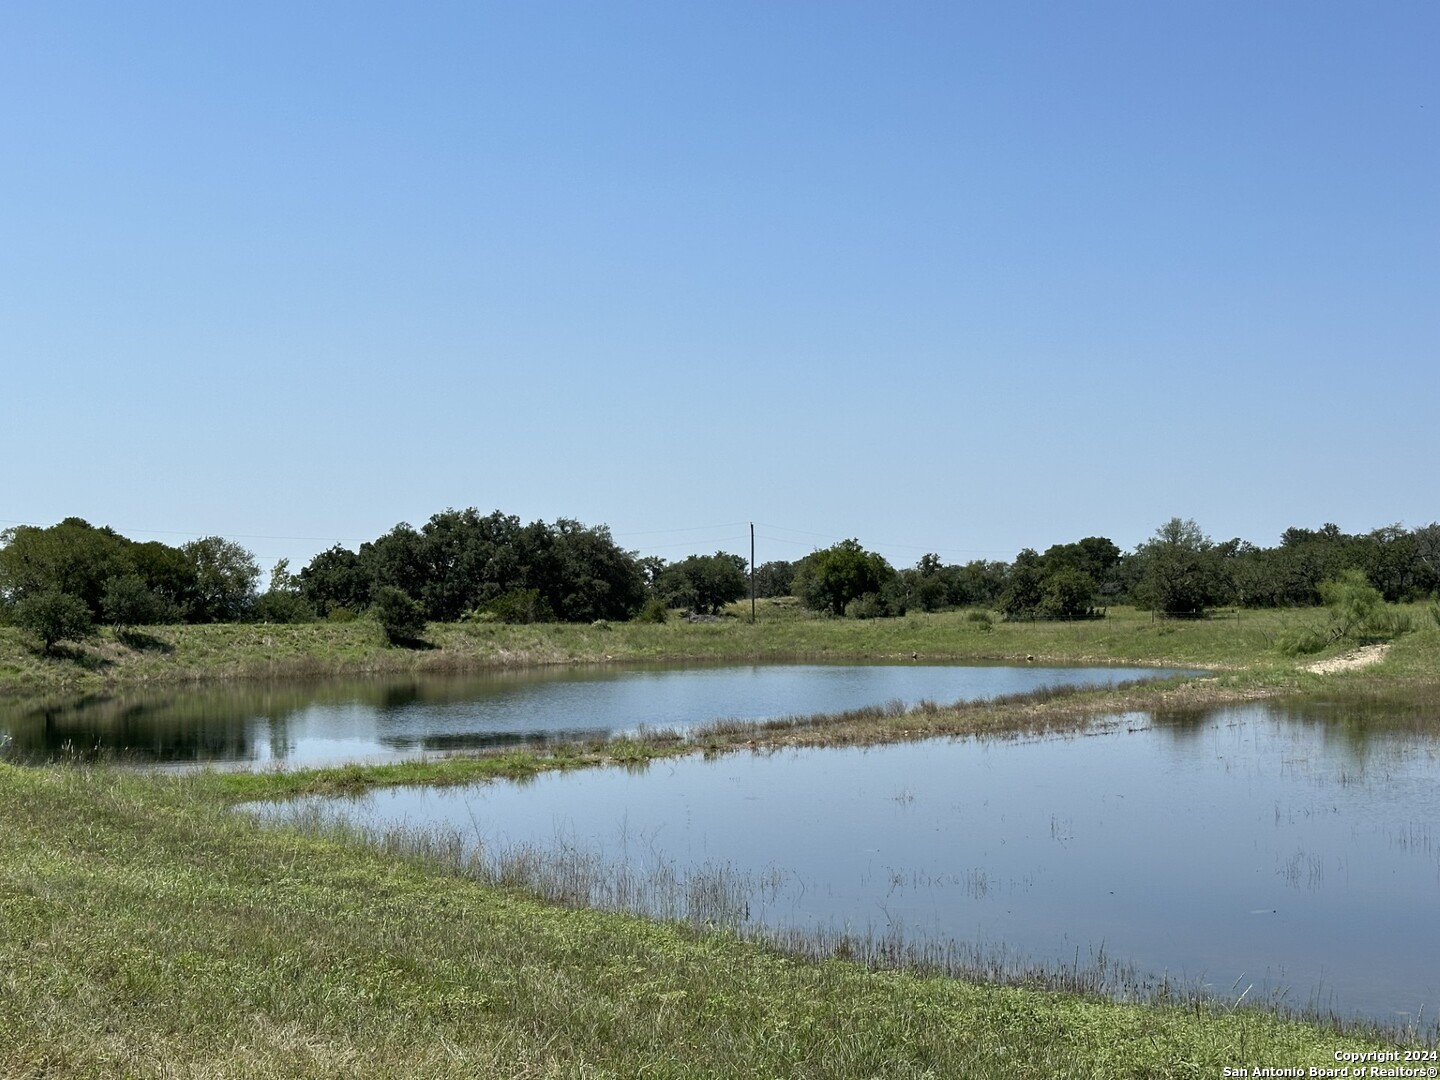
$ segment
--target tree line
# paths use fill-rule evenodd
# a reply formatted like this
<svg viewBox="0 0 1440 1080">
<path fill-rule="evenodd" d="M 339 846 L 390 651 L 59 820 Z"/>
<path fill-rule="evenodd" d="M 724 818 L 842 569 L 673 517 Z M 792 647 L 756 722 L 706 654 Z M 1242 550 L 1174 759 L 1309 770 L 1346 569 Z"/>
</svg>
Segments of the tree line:
<svg viewBox="0 0 1440 1080">
<path fill-rule="evenodd" d="M 155 541 L 140 542 L 74 517 L 49 527 L 19 526 L 0 532 L 0 620 L 35 630 L 47 648 L 104 624 L 121 629 L 175 622 L 287 622 L 377 615 L 394 637 L 417 636 L 426 621 L 576 622 L 664 618 L 671 609 L 711 615 L 751 592 L 748 562 L 734 554 L 693 555 L 673 563 L 621 549 L 606 528 L 563 518 L 549 523 L 471 509 L 438 512 L 418 529 L 404 522 L 354 551 L 339 544 L 318 554 L 296 573 L 281 559 L 262 593 L 256 558 L 241 545 L 215 535 L 174 546 Z M 1351 535 L 1334 526 L 1287 529 L 1276 547 L 1262 548 L 1241 540 L 1213 541 L 1193 521 L 1173 518 L 1131 553 L 1097 536 L 1019 553 L 1014 560 L 945 564 L 935 553 L 899 570 L 852 538 L 794 560 L 766 562 L 753 570 L 753 589 L 760 598 L 792 596 L 810 610 L 838 617 L 872 618 L 965 607 L 997 611 L 1010 620 L 1099 618 L 1109 605 L 1132 604 L 1174 617 L 1197 617 L 1218 606 L 1301 607 L 1323 603 L 1328 583 L 1357 576 L 1390 602 L 1424 598 L 1440 592 L 1440 523 L 1408 530 L 1396 525 Z"/>
<path fill-rule="evenodd" d="M 1108 538 L 1092 536 L 1038 551 L 1023 549 L 1012 562 L 979 560 L 948 566 L 935 554 L 925 554 L 913 568 L 896 569 L 852 538 L 792 563 L 768 564 L 757 569 L 757 585 L 772 595 L 795 594 L 808 608 L 857 618 L 971 607 L 998 611 L 1009 619 L 1080 619 L 1100 617 L 1109 605 L 1129 604 L 1172 617 L 1198 617 L 1217 607 L 1312 607 L 1326 602 L 1328 584 L 1358 573 L 1384 600 L 1392 603 L 1434 597 L 1440 589 L 1440 522 L 1410 530 L 1394 525 L 1359 534 L 1347 534 L 1331 523 L 1317 529 L 1287 528 L 1276 547 L 1262 548 L 1241 540 L 1214 541 L 1192 520 L 1172 518 L 1132 552 L 1124 552 Z"/>
</svg>

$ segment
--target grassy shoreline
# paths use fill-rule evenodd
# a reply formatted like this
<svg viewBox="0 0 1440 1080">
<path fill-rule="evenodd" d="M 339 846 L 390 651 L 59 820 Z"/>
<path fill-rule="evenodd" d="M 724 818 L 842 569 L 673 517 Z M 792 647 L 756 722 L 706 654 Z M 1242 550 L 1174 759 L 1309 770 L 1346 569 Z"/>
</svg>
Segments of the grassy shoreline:
<svg viewBox="0 0 1440 1080">
<path fill-rule="evenodd" d="M 869 621 L 810 618 L 784 604 L 768 603 L 754 624 L 741 617 L 706 623 L 637 624 L 430 624 L 420 648 L 390 647 L 371 621 L 270 625 L 230 624 L 156 627 L 123 635 L 107 628 L 85 644 L 60 647 L 60 655 L 47 658 L 19 630 L 0 626 L 0 702 L 84 696 L 141 687 L 215 682 L 440 673 L 554 665 L 650 662 L 851 660 L 864 661 L 1007 661 L 1194 667 L 1283 681 L 1297 674 L 1298 662 L 1280 652 L 1276 644 L 1288 633 L 1324 620 L 1314 611 L 1239 611 L 1195 622 L 1156 620 L 1147 612 L 1114 608 L 1106 619 L 1068 623 L 994 623 L 958 612 Z M 1402 641 L 1433 638 L 1433 624 L 1417 605 L 1415 622 L 1425 628 Z M 1424 674 L 1392 666 L 1392 675 Z"/>
<path fill-rule="evenodd" d="M 553 769 L 637 764 L 674 754 L 1078 729 L 1122 713 L 1169 711 L 1281 695 L 1407 693 L 1417 701 L 1417 722 L 1432 727 L 1440 694 L 1440 632 L 1428 626 L 1399 640 L 1381 665 L 1327 676 L 1310 674 L 1273 644 L 1299 613 L 1265 613 L 1198 624 L 1158 624 L 1132 611 L 1092 625 L 998 624 L 988 632 L 958 614 L 869 623 L 789 619 L 780 611 L 769 622 L 631 627 L 431 627 L 431 650 L 385 650 L 359 626 L 175 628 L 165 645 L 116 655 L 108 665 L 44 660 L 82 670 L 88 692 L 239 678 L 447 670 L 518 664 L 690 659 L 1019 659 L 1205 667 L 1212 675 L 1100 689 L 1052 691 L 975 704 L 712 726 L 688 738 L 672 733 L 399 764 L 259 773 L 142 774 L 84 764 L 31 769 L 0 764 L 0 843 L 0 1076 L 137 1076 L 872 1077 L 1210 1077 L 1228 1067 L 1334 1067 L 1336 1051 L 1367 1052 L 1392 1043 L 1363 1025 L 1313 1023 L 1210 999 L 1128 1005 L 1089 995 L 966 980 L 787 951 L 685 926 L 544 903 L 516 887 L 477 880 L 433 852 L 385 852 L 343 834 L 264 827 L 231 809 L 237 801 L 407 783 L 453 783 Z M 13 700 L 67 692 L 69 683 L 30 675 L 21 644 L 0 635 L 0 683 Z"/>
<path fill-rule="evenodd" d="M 0 765 L 0 813 L 10 825 L 0 838 L 0 1074 L 8 1076 L 188 1076 L 825 1077 L 1209 1077 L 1236 1063 L 1280 1066 L 1333 1064 L 1335 1051 L 1364 1052 L 1386 1044 L 1371 1033 L 1296 1021 L 1262 1011 L 1197 1000 L 1173 1005 L 1126 1005 L 1086 995 L 986 984 L 834 960 L 804 960 L 732 937 L 620 915 L 545 904 L 513 888 L 473 881 L 433 858 L 387 854 L 339 836 L 260 826 L 213 796 L 203 778 L 143 776 L 81 767 L 23 770 Z"/>
</svg>

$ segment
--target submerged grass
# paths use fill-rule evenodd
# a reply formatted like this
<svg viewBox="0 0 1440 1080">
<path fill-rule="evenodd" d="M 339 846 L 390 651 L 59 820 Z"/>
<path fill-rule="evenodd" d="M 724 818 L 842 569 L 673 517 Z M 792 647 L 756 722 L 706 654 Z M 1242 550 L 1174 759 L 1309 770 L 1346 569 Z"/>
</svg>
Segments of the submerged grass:
<svg viewBox="0 0 1440 1080">
<path fill-rule="evenodd" d="M 217 797 L 212 778 L 145 776 L 85 767 L 26 770 L 0 765 L 0 1026 L 0 1076 L 496 1077 L 1171 1077 L 1212 1076 L 1234 1063 L 1293 1066 L 1333 1064 L 1336 1049 L 1364 1050 L 1384 1045 L 1371 1034 L 1331 1031 L 1262 1012 L 1199 1000 L 1156 1007 L 872 967 L 851 960 L 800 958 L 720 932 L 541 902 L 519 887 L 473 880 L 435 851 L 385 852 L 338 833 L 264 827 Z"/>
</svg>

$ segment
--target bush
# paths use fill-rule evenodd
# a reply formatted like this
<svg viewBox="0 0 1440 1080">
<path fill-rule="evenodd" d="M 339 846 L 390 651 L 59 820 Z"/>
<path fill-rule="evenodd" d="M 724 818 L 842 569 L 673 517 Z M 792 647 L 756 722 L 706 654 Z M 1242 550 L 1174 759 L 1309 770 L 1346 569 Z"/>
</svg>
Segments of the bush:
<svg viewBox="0 0 1440 1080">
<path fill-rule="evenodd" d="M 1044 582 L 1039 612 L 1042 617 L 1052 619 L 1079 619 L 1090 618 L 1095 615 L 1094 605 L 1095 585 L 1089 574 L 1079 570 L 1062 569 L 1051 574 Z"/>
<path fill-rule="evenodd" d="M 55 589 L 50 589 L 22 599 L 15 604 L 13 610 L 13 624 L 33 633 L 41 639 L 43 651 L 49 653 L 60 640 L 81 641 L 94 631 L 89 606 L 79 598 Z"/>
<path fill-rule="evenodd" d="M 1282 634 L 1277 643 L 1278 650 L 1287 655 L 1307 655 L 1320 652 L 1334 640 L 1329 633 L 1315 626 L 1305 626 Z"/>
<path fill-rule="evenodd" d="M 116 628 L 165 624 L 180 622 L 183 614 L 179 605 L 150 588 L 138 574 L 126 574 L 107 580 L 101 602 L 101 609 L 106 620 Z"/>
<path fill-rule="evenodd" d="M 888 615 L 888 610 L 883 600 L 879 594 L 874 592 L 868 592 L 851 600 L 846 604 L 844 613 L 847 618 L 862 619 L 880 618 Z"/>
<path fill-rule="evenodd" d="M 538 589 L 514 589 L 480 606 L 475 614 L 479 616 L 490 615 L 489 621 L 497 621 L 509 624 L 527 624 L 555 621 L 554 613 L 549 603 L 540 593 Z"/>
<path fill-rule="evenodd" d="M 419 603 L 395 586 L 384 586 L 378 592 L 371 609 L 372 614 L 379 624 L 387 639 L 392 644 L 417 640 L 425 630 L 426 622 L 424 610 Z"/>
<path fill-rule="evenodd" d="M 313 609 L 303 597 L 295 592 L 271 590 L 259 597 L 253 609 L 253 617 L 258 622 L 281 624 L 311 622 L 316 617 Z"/>
<path fill-rule="evenodd" d="M 650 598 L 641 608 L 634 617 L 632 621 L 639 623 L 662 624 L 667 623 L 669 610 L 665 602 L 658 598 Z"/>
<path fill-rule="evenodd" d="M 1278 643 L 1281 651 L 1292 655 L 1318 652 L 1331 645 L 1346 640 L 1359 644 L 1386 641 L 1413 630 L 1414 624 L 1410 614 L 1385 603 L 1381 593 L 1371 585 L 1363 571 L 1352 569 L 1319 584 L 1319 591 L 1329 611 L 1328 620 L 1324 626 L 1304 626 L 1283 636 Z"/>
</svg>

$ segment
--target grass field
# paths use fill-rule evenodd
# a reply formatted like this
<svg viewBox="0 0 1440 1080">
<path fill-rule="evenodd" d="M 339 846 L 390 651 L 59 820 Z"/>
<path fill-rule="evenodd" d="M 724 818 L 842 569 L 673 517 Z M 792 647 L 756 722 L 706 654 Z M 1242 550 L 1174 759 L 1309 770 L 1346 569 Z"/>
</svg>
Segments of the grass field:
<svg viewBox="0 0 1440 1080">
<path fill-rule="evenodd" d="M 432 626 L 429 649 L 385 649 L 367 624 L 159 629 L 141 648 L 104 638 L 76 658 L 40 659 L 11 631 L 0 633 L 0 677 L 11 697 L 195 679 L 634 659 L 851 658 L 1021 658 L 1209 667 L 1210 678 L 1111 690 L 1054 693 L 965 708 L 867 711 L 842 718 L 712 729 L 690 742 L 668 736 L 438 762 L 277 774 L 161 776 L 79 765 L 0 771 L 0 1077 L 37 1077 L 1218 1077 L 1228 1068 L 1336 1067 L 1336 1055 L 1389 1045 L 1375 1033 L 1300 1022 L 1218 1000 L 1124 1005 L 1093 997 L 796 957 L 713 932 L 543 903 L 522 891 L 473 879 L 456 862 L 423 853 L 388 854 L 339 833 L 263 827 L 231 809 L 237 800 L 401 782 L 440 783 L 772 743 L 834 743 L 1078 725 L 1114 709 L 1182 708 L 1217 700 L 1296 693 L 1407 695 L 1413 722 L 1433 726 L 1440 709 L 1440 632 L 1431 623 L 1399 639 L 1381 665 L 1336 676 L 1309 675 L 1275 641 L 1305 613 L 1248 613 L 1196 623 L 1161 623 L 1127 610 L 1095 623 L 984 625 L 959 613 L 877 622 L 796 619 L 783 607 L 759 622 L 596 627 Z"/>
<path fill-rule="evenodd" d="M 266 679 L 465 670 L 493 667 L 637 661 L 828 659 L 1023 660 L 1193 666 L 1285 679 L 1297 665 L 1277 647 L 1295 629 L 1323 622 L 1324 615 L 1311 610 L 1231 612 L 1201 621 L 1156 620 L 1148 613 L 1122 607 L 1095 621 L 1006 623 L 976 613 L 954 612 L 865 621 L 807 617 L 786 602 L 765 602 L 755 623 L 748 622 L 748 605 L 735 605 L 735 616 L 718 622 L 650 624 L 430 624 L 422 648 L 388 647 L 371 621 L 282 625 L 229 624 L 159 627 L 124 636 L 107 629 L 86 644 L 62 646 L 59 657 L 43 657 L 33 641 L 14 628 L 0 627 L 0 697 L 50 697 L 96 693 L 133 686 L 235 679 Z M 1410 609 L 1419 632 L 1401 640 L 1424 639 L 1436 626 L 1424 607 Z"/>
</svg>

